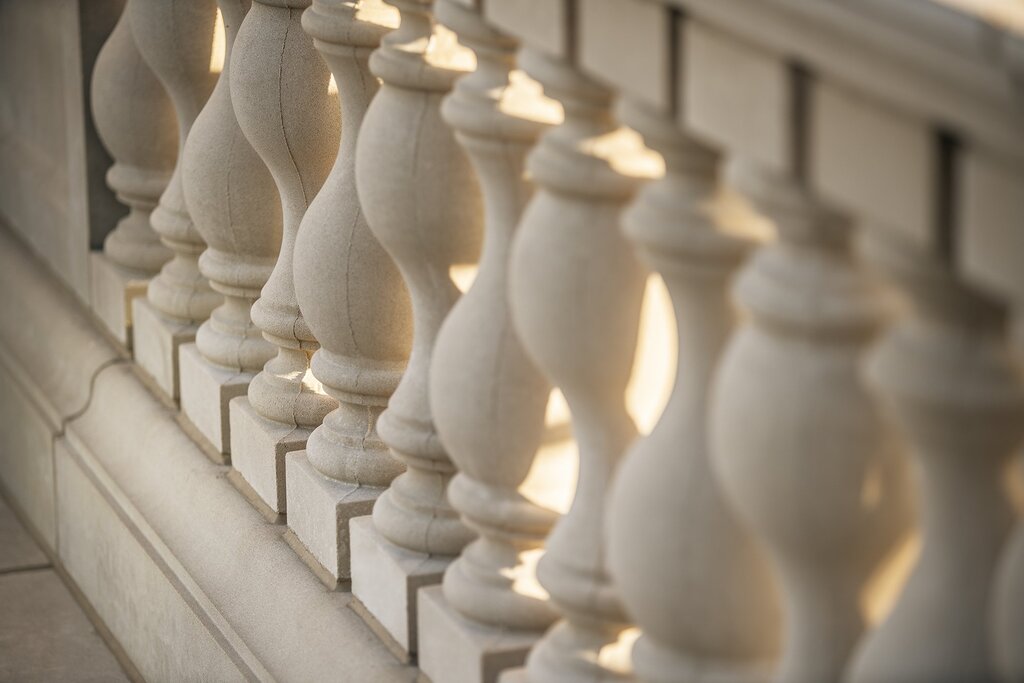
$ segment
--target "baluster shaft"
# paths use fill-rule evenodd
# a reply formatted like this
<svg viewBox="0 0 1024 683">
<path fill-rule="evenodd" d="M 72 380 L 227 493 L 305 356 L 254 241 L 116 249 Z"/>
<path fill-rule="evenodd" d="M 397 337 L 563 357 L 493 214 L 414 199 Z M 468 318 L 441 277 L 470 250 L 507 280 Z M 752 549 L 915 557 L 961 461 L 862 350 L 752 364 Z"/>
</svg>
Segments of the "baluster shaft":
<svg viewBox="0 0 1024 683">
<path fill-rule="evenodd" d="M 917 563 L 886 621 L 866 638 L 848 675 L 850 681 L 995 681 L 987 625 L 996 562 L 1012 523 L 1012 511 L 1001 483 L 1024 430 L 1024 389 L 1007 344 L 1006 309 L 961 282 L 936 258 L 908 246 L 874 239 L 871 259 L 892 275 L 913 302 L 912 312 L 889 330 L 871 354 L 868 370 L 871 381 L 912 443 L 919 471 L 922 545 Z"/>
<path fill-rule="evenodd" d="M 316 53 L 311 39 L 301 28 L 301 15 L 311 0 L 255 0 L 238 33 L 230 82 L 232 103 L 242 132 L 270 171 L 280 198 L 283 222 L 281 246 L 273 271 L 252 309 L 252 319 L 277 351 L 250 383 L 246 401 L 237 398 L 231 403 L 232 462 L 266 503 L 277 512 L 285 511 L 285 453 L 303 448 L 310 433 L 338 403 L 324 392 L 309 371 L 309 359 L 319 346 L 305 320 L 296 298 L 295 281 L 308 275 L 294 268 L 294 248 L 304 213 L 326 179 L 337 153 L 341 125 L 337 98 L 330 90 L 330 72 Z"/>
<path fill-rule="evenodd" d="M 532 650 L 527 660 L 527 675 L 530 681 L 587 681 L 620 675 L 602 664 L 598 653 L 616 640 L 627 623 L 604 566 L 604 508 L 608 484 L 616 462 L 637 431 L 623 403 L 635 349 L 644 275 L 620 231 L 619 213 L 635 189 L 635 180 L 615 172 L 601 155 L 601 143 L 617 130 L 610 110 L 611 94 L 563 62 L 528 49 L 520 50 L 520 65 L 544 86 L 546 94 L 563 103 L 565 122 L 545 134 L 527 162 L 538 189 L 524 214 L 513 248 L 511 271 L 511 300 L 514 319 L 525 349 L 544 375 L 563 391 L 571 412 L 580 460 L 577 489 L 571 511 L 554 526 L 537 574 L 564 619 L 556 624 Z"/>
<path fill-rule="evenodd" d="M 679 346 L 675 388 L 654 431 L 634 445 L 617 472 L 609 505 L 609 566 L 626 606 L 644 632 L 632 651 L 637 678 L 656 683 L 680 682 L 718 677 L 734 681 L 766 680 L 777 651 L 778 612 L 769 567 L 726 503 L 712 472 L 706 423 L 712 374 L 733 327 L 733 311 L 727 296 L 727 285 L 750 245 L 723 223 L 718 180 L 719 155 L 681 132 L 670 120 L 626 103 L 623 118 L 645 136 L 646 143 L 665 157 L 665 177 L 647 186 L 624 217 L 625 229 L 641 257 L 663 276 L 673 299 Z"/>
</svg>

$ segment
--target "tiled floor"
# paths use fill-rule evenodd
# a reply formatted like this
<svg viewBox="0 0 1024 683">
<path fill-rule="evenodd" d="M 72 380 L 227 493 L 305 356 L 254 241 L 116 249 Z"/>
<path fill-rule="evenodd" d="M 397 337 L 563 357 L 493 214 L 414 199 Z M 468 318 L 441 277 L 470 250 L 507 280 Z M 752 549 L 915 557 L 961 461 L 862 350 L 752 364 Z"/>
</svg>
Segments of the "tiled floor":
<svg viewBox="0 0 1024 683">
<path fill-rule="evenodd" d="M 45 555 L 22 526 L 4 501 L 0 498 L 0 683 L 44 683 L 69 681 L 96 683 L 128 680 L 115 659 L 63 582 L 59 578 Z"/>
</svg>

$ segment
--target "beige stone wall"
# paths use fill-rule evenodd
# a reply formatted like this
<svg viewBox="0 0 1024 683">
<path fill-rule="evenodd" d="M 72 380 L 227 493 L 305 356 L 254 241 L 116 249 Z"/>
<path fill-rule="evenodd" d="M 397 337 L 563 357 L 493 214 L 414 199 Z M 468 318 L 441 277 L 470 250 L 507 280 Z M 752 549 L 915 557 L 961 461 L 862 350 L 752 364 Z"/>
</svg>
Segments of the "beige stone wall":
<svg viewBox="0 0 1024 683">
<path fill-rule="evenodd" d="M 96 141 L 86 100 L 92 61 L 118 15 L 123 0 L 104 0 L 82 4 L 65 0 L 5 0 L 0 3 L 0 204 L 2 217 L 84 301 L 88 299 L 89 283 L 88 253 L 91 244 L 99 244 L 121 211 L 104 185 L 103 175 L 110 162 Z"/>
</svg>

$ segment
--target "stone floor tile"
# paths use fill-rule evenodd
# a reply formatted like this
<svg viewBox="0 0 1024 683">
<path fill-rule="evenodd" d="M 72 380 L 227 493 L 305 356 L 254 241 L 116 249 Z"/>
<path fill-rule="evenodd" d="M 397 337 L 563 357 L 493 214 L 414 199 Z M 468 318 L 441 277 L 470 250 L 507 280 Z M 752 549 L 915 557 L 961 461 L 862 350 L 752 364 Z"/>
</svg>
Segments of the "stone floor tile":
<svg viewBox="0 0 1024 683">
<path fill-rule="evenodd" d="M 49 565 L 49 560 L 17 519 L 13 512 L 2 498 L 0 498 L 0 573 L 29 568 L 36 568 Z"/>
<path fill-rule="evenodd" d="M 64 584 L 51 568 L 0 574 L 0 682 L 36 683 L 70 681 L 82 683 L 103 683 L 128 680 L 116 661 Z"/>
</svg>

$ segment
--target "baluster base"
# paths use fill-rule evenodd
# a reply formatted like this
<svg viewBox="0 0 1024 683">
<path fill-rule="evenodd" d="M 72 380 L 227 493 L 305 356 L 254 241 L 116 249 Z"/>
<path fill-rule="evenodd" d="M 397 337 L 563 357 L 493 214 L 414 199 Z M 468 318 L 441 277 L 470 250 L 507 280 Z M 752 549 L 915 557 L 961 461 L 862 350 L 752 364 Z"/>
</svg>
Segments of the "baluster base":
<svg viewBox="0 0 1024 683">
<path fill-rule="evenodd" d="M 298 539 L 320 565 L 337 581 L 350 579 L 350 553 L 349 520 L 371 514 L 374 503 L 384 489 L 347 483 L 323 475 L 308 461 L 305 449 L 286 455 L 286 486 L 288 509 L 287 524 Z"/>
<path fill-rule="evenodd" d="M 132 349 L 132 301 L 136 298 L 145 297 L 149 281 L 148 277 L 127 270 L 115 263 L 104 252 L 96 251 L 90 255 L 90 296 L 92 310 L 114 338 L 128 349 Z"/>
<path fill-rule="evenodd" d="M 495 683 L 503 670 L 522 666 L 531 647 L 543 633 L 492 627 L 469 620 L 459 614 L 446 600 L 441 586 L 429 586 L 418 591 L 418 632 L 420 636 L 418 660 L 419 669 L 433 681 L 459 681 L 463 683 Z"/>
<path fill-rule="evenodd" d="M 286 512 L 286 467 L 285 456 L 289 453 L 303 449 L 312 430 L 269 420 L 259 415 L 251 405 L 247 397 L 243 396 L 229 401 L 229 412 L 230 447 L 232 466 L 240 474 L 259 497 L 272 511 L 280 514 Z"/>
<path fill-rule="evenodd" d="M 182 346 L 179 351 L 180 391 L 181 410 L 183 414 L 209 443 L 213 450 L 223 455 L 230 455 L 230 430 L 229 403 L 233 398 L 245 396 L 254 374 L 220 368 L 212 365 L 202 357 L 194 342 Z"/>
<path fill-rule="evenodd" d="M 454 558 L 447 556 L 434 556 L 413 552 L 391 543 L 376 530 L 371 515 L 352 519 L 350 523 L 352 593 L 404 651 L 408 656 L 417 652 L 417 593 L 420 588 L 440 583 L 445 570 Z"/>
<path fill-rule="evenodd" d="M 178 354 L 182 345 L 194 342 L 199 325 L 170 320 L 160 314 L 145 297 L 137 297 L 132 302 L 132 341 L 135 361 L 154 381 L 157 387 L 173 401 L 178 401 L 180 396 L 179 387 L 180 372 Z"/>
</svg>

